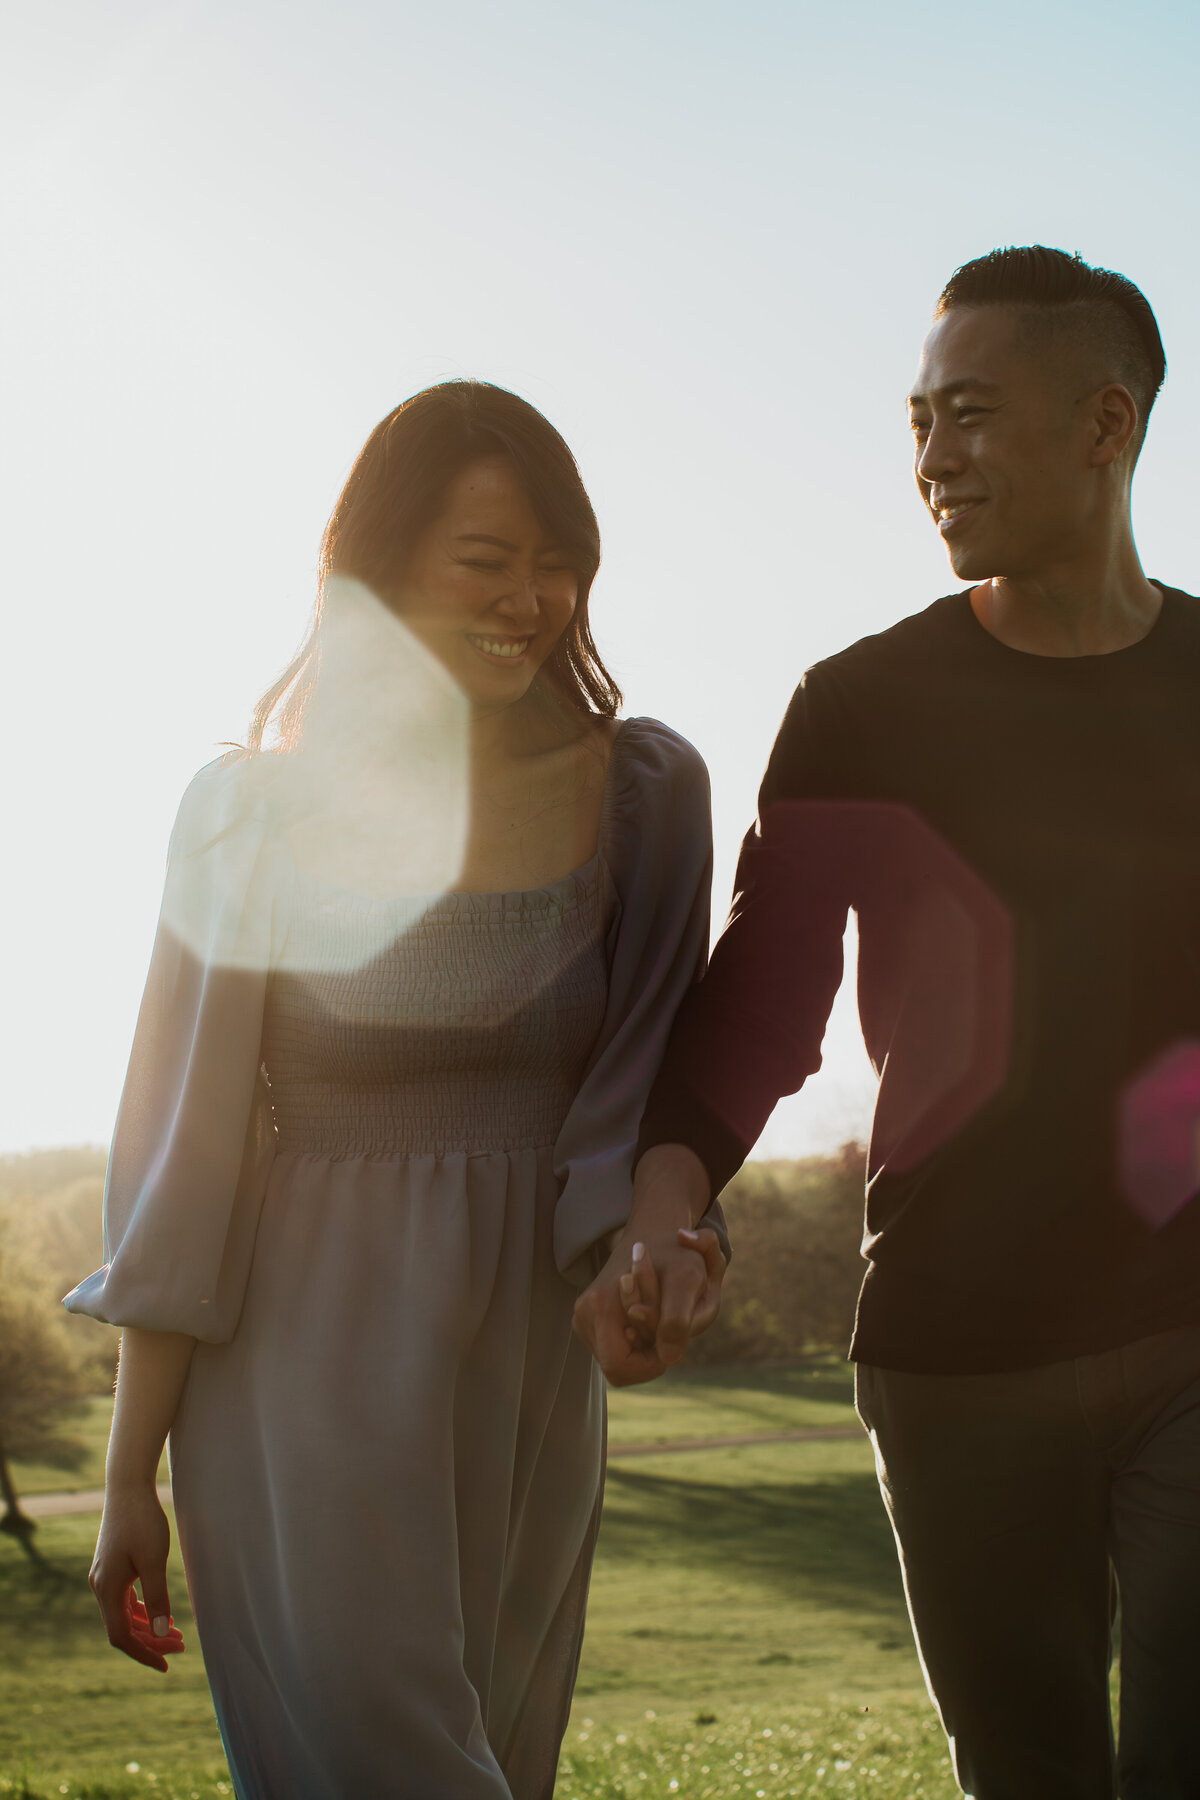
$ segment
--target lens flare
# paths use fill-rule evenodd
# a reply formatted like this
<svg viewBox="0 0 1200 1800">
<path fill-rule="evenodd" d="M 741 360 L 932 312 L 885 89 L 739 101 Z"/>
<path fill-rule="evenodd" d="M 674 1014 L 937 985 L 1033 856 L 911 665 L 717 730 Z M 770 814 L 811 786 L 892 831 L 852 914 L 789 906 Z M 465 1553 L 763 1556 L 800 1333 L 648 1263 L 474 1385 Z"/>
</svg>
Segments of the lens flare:
<svg viewBox="0 0 1200 1800">
<path fill-rule="evenodd" d="M 327 585 L 313 681 L 296 750 L 247 756 L 224 769 L 220 781 L 198 782 L 176 832 L 162 924 L 210 968 L 341 968 L 373 958 L 456 885 L 463 867 L 470 819 L 470 707 L 450 675 L 399 617 L 358 581 L 332 576 Z M 299 901 L 301 909 L 322 915 L 322 930 L 294 933 L 280 923 Z M 338 929 L 338 920 L 353 919 L 352 940 Z"/>
<path fill-rule="evenodd" d="M 1168 1224 L 1200 1188 L 1200 1040 L 1180 1040 L 1138 1075 L 1122 1093 L 1119 1112 L 1119 1165 L 1123 1193 L 1129 1205 L 1144 1223 L 1157 1230 Z"/>
</svg>

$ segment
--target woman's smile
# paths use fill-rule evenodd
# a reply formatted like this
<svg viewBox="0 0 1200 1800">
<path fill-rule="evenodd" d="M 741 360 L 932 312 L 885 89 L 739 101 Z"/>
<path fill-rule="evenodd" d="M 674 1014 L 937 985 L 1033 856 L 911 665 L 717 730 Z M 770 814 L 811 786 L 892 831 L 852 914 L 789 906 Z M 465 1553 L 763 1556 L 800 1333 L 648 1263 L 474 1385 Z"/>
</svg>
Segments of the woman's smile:
<svg viewBox="0 0 1200 1800">
<path fill-rule="evenodd" d="M 490 661 L 505 660 L 512 662 L 522 662 L 533 640 L 531 635 L 520 637 L 504 637 L 493 634 L 467 633 L 467 641 L 482 655 Z"/>
</svg>

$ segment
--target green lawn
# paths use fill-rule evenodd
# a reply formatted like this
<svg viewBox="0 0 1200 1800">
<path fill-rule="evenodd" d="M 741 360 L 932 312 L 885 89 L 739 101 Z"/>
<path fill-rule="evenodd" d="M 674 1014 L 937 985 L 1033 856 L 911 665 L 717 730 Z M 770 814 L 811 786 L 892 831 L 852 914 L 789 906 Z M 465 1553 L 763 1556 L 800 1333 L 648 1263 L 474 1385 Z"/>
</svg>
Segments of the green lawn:
<svg viewBox="0 0 1200 1800">
<path fill-rule="evenodd" d="M 956 1793 L 911 1646 L 890 1536 L 876 1492 L 868 1444 L 863 1439 L 750 1446 L 613 1459 L 575 1708 L 565 1746 L 557 1800 L 665 1800 L 868 1794 L 887 1800 L 948 1800 Z M 110 1800 L 152 1792 L 164 1800 L 207 1800 L 228 1790 L 180 1570 L 173 1571 L 174 1612 L 192 1646 L 164 1680 L 109 1651 L 84 1580 L 95 1520 L 84 1517 L 44 1521 L 38 1543 L 64 1575 L 50 1585 L 33 1581 L 15 1545 L 0 1539 L 0 1793 L 57 1796 Z M 701 1371 L 612 1396 L 612 1438 L 617 1445 L 852 1423 L 848 1370 L 831 1364 L 788 1369 Z"/>
<path fill-rule="evenodd" d="M 853 1374 L 845 1361 L 831 1359 L 799 1365 L 717 1368 L 700 1371 L 673 1371 L 661 1380 L 640 1387 L 609 1391 L 609 1432 L 611 1445 L 837 1426 L 858 1426 L 853 1407 Z"/>
</svg>

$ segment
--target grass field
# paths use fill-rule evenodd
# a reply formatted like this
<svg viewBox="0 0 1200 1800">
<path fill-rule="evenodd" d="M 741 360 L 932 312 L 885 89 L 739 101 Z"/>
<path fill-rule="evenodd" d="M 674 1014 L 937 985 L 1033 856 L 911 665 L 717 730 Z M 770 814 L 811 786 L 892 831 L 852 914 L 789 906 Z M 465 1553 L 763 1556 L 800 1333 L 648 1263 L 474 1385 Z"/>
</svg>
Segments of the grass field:
<svg viewBox="0 0 1200 1800">
<path fill-rule="evenodd" d="M 717 1800 L 854 1794 L 885 1800 L 949 1800 L 956 1792 L 911 1646 L 890 1536 L 877 1495 L 868 1444 L 860 1439 L 758 1445 L 612 1459 L 580 1681 L 557 1788 L 558 1800 Z M 171 1582 L 176 1614 L 191 1647 L 163 1680 L 109 1651 L 84 1579 L 96 1520 L 86 1515 L 44 1521 L 38 1543 L 62 1574 L 50 1583 L 34 1580 L 16 1545 L 0 1540 L 0 1795 L 122 1800 L 153 1793 L 163 1800 L 204 1800 L 230 1793 L 179 1568 Z M 849 1371 L 834 1364 L 763 1370 L 707 1370 L 611 1397 L 613 1446 L 851 1424 Z M 93 1466 L 68 1478 L 76 1489 L 98 1484 Z M 99 1455 L 106 1402 L 90 1421 Z M 22 1491 L 33 1492 L 32 1471 L 19 1470 Z"/>
</svg>

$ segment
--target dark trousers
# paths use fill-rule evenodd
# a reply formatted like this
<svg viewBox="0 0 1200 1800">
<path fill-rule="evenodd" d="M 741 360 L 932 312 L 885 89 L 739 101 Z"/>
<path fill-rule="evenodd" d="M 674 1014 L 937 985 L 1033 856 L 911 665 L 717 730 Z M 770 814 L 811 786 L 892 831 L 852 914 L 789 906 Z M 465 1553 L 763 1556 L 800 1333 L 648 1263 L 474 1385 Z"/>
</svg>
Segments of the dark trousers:
<svg viewBox="0 0 1200 1800">
<path fill-rule="evenodd" d="M 1186 1328 L 1141 1340 L 1116 1350 L 1020 1372 L 978 1376 L 920 1375 L 859 1365 L 856 1403 L 874 1444 L 881 1490 L 895 1531 L 913 1626 L 928 1684 L 949 1739 L 959 1784 L 978 1800 L 1200 1800 L 1200 1328 Z M 1113 1611 L 1120 1589 L 1120 1754 L 1114 1752 L 1108 1681 Z"/>
</svg>

